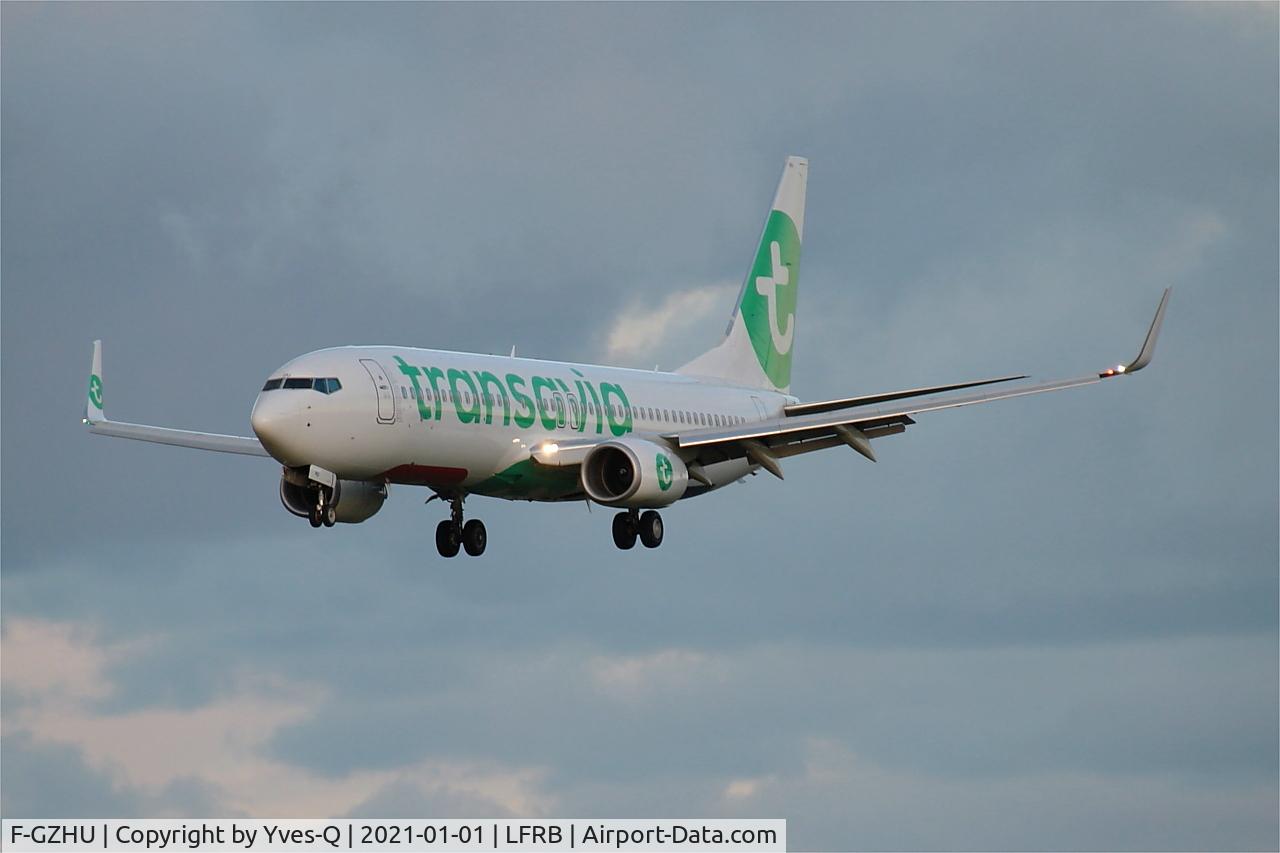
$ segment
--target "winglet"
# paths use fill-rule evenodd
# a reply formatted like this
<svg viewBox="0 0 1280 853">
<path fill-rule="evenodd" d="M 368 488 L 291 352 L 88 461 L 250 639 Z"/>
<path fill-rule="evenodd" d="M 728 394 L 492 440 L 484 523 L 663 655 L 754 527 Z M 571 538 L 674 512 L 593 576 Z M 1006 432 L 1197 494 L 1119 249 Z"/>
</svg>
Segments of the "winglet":
<svg viewBox="0 0 1280 853">
<path fill-rule="evenodd" d="M 91 366 L 91 374 L 89 378 L 85 406 L 84 423 L 97 423 L 105 420 L 103 405 L 102 358 L 102 340 L 94 340 L 93 345 L 93 352 Z"/>
<path fill-rule="evenodd" d="M 1153 358 L 1156 343 L 1162 324 L 1172 287 L 1165 289 L 1152 322 L 1138 356 L 1130 363 L 1111 368 L 1099 373 L 1099 377 L 1103 378 L 1135 372 L 1147 366 Z"/>
</svg>

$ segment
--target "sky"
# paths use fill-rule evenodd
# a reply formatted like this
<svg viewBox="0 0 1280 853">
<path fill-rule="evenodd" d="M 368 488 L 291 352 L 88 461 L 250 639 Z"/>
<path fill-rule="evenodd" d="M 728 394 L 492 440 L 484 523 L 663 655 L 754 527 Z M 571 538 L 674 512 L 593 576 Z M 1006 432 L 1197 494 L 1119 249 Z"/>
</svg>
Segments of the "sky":
<svg viewBox="0 0 1280 853">
<path fill-rule="evenodd" d="M 352 816 L 785 817 L 793 849 L 1277 849 L 1278 706 L 1278 72 L 1276 4 L 569 5 L 25 4 L 0 5 L 0 200 L 2 764 L 0 807 L 6 816 Z M 1081 375 L 1133 358 L 1164 286 L 1174 290 L 1155 362 L 1139 376 L 1088 388 L 922 416 L 906 434 L 876 441 L 877 465 L 841 448 L 786 461 L 786 482 L 761 477 L 668 509 L 662 549 L 615 550 L 607 510 L 474 499 L 467 506 L 490 530 L 484 558 L 442 561 L 433 550 L 440 505 L 403 486 L 369 522 L 316 532 L 280 507 L 274 462 L 87 436 L 80 423 L 92 339 L 103 338 L 105 403 L 112 418 L 242 435 L 263 378 L 295 355 L 331 345 L 386 343 L 670 369 L 717 342 L 787 154 L 811 159 L 792 391 L 812 400 L 1024 372 L 1041 379 Z"/>
</svg>

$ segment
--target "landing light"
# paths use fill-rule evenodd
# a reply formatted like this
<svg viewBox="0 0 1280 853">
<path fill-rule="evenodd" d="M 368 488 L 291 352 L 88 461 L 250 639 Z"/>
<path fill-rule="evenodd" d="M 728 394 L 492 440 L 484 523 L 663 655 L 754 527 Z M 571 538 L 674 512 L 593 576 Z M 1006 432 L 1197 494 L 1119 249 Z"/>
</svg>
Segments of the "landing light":
<svg viewBox="0 0 1280 853">
<path fill-rule="evenodd" d="M 541 446 L 540 450 L 547 454 L 553 454 L 557 453 L 559 449 L 558 444 L 554 443 L 548 443 Z"/>
<path fill-rule="evenodd" d="M 1118 365 L 1116 368 L 1116 372 L 1121 374 L 1125 372 L 1127 366 L 1123 365 Z"/>
</svg>

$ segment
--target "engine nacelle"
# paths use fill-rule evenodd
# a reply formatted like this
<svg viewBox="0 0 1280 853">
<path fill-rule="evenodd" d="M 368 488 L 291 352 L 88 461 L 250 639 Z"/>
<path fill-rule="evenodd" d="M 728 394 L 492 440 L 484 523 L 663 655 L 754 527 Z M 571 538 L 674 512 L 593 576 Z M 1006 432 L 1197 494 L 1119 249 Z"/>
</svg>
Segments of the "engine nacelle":
<svg viewBox="0 0 1280 853">
<path fill-rule="evenodd" d="M 380 510 L 389 492 L 384 483 L 355 480 L 338 480 L 331 502 L 336 510 L 337 522 L 356 523 L 365 521 Z M 319 485 L 315 483 L 301 485 L 292 481 L 286 475 L 280 479 L 280 501 L 291 514 L 306 518 L 317 502 Z"/>
<path fill-rule="evenodd" d="M 684 462 L 667 447 L 644 439 L 610 440 L 591 449 L 583 460 L 580 476 L 584 491 L 592 500 L 604 505 L 631 508 L 663 508 L 681 498 L 688 487 L 688 471 Z"/>
</svg>

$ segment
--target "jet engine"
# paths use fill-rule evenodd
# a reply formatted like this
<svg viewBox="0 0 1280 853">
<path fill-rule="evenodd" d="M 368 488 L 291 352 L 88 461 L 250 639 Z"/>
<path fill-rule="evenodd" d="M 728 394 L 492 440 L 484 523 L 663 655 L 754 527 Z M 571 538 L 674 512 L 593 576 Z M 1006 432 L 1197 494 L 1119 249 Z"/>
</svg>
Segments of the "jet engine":
<svg viewBox="0 0 1280 853">
<path fill-rule="evenodd" d="M 357 523 L 365 521 L 380 510 L 388 494 L 387 486 L 382 483 L 357 480 L 337 480 L 330 503 L 336 509 L 336 522 Z M 303 485 L 291 479 L 287 473 L 280 480 L 280 496 L 282 504 L 291 514 L 306 518 L 317 504 L 320 486 L 312 481 Z"/>
<path fill-rule="evenodd" d="M 603 505 L 631 508 L 658 508 L 672 504 L 684 494 L 688 485 L 688 470 L 682 459 L 665 446 L 644 439 L 620 439 L 606 442 L 591 449 L 582 462 L 580 475 L 584 491 L 593 500 Z"/>
</svg>

